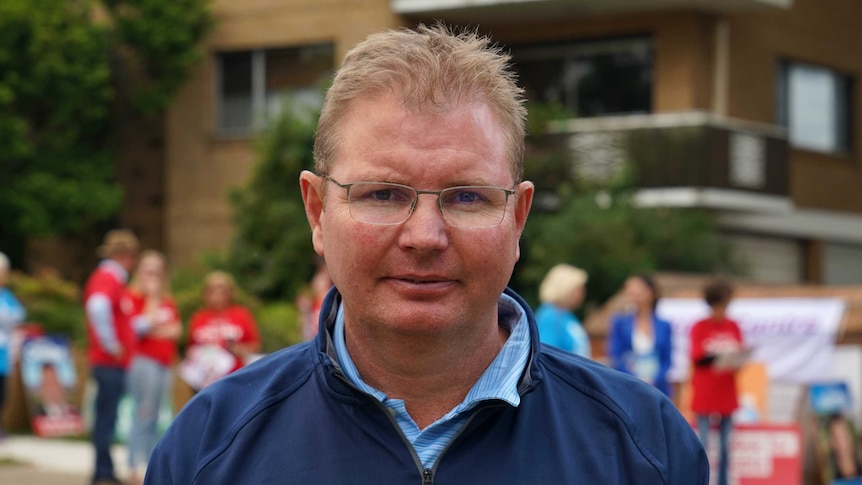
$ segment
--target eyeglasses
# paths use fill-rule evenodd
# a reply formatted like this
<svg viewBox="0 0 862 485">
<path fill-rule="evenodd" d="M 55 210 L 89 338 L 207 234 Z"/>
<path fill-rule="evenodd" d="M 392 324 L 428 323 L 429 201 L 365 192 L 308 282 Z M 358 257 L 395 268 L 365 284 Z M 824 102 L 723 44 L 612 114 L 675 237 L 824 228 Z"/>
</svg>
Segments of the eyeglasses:
<svg viewBox="0 0 862 485">
<path fill-rule="evenodd" d="M 397 225 L 406 222 L 414 211 L 420 194 L 436 195 L 439 209 L 443 218 L 450 226 L 462 228 L 487 228 L 500 224 L 505 216 L 508 199 L 516 191 L 494 186 L 461 186 L 451 187 L 438 191 L 429 191 L 417 190 L 409 186 L 399 184 L 382 182 L 359 182 L 348 184 L 342 184 L 328 176 L 322 177 L 347 191 L 348 209 L 352 218 L 358 222 L 381 225 Z"/>
</svg>

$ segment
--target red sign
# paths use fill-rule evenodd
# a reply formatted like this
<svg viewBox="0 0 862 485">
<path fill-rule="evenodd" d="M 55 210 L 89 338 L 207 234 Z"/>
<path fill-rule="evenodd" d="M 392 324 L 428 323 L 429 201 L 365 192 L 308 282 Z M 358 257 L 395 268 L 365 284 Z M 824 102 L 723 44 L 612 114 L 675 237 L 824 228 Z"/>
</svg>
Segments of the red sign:
<svg viewBox="0 0 862 485">
<path fill-rule="evenodd" d="M 799 427 L 794 425 L 759 424 L 735 425 L 731 434 L 729 481 L 729 485 L 802 485 L 802 447 Z M 711 469 L 711 478 L 710 483 L 715 484 L 718 480 L 718 430 L 712 430 L 708 443 L 708 452 Z"/>
</svg>

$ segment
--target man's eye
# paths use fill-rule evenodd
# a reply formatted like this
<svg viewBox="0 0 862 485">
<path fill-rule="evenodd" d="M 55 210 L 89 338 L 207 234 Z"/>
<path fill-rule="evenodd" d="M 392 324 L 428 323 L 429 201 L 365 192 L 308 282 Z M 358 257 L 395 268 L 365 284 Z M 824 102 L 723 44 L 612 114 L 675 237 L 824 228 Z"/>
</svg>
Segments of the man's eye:
<svg viewBox="0 0 862 485">
<path fill-rule="evenodd" d="M 464 190 L 460 190 L 452 191 L 446 198 L 444 202 L 448 204 L 474 204 L 487 202 L 487 199 L 479 191 L 466 189 Z"/>
<path fill-rule="evenodd" d="M 377 190 L 370 194 L 370 197 L 378 201 L 387 201 L 391 199 L 393 194 L 391 190 Z"/>
</svg>

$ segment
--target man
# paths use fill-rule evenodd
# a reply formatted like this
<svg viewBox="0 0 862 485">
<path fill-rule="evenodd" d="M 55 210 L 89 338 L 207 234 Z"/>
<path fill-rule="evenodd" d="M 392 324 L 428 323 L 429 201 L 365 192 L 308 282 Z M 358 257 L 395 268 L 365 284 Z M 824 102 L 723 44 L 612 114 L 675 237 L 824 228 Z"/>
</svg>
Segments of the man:
<svg viewBox="0 0 862 485">
<path fill-rule="evenodd" d="M 572 355 L 540 345 L 534 317 L 525 302 L 506 286 L 519 255 L 518 243 L 533 198 L 533 184 L 521 181 L 525 111 L 506 57 L 474 33 L 454 35 L 441 26 L 414 31 L 400 30 L 373 35 L 348 53 L 324 101 L 315 144 L 316 173 L 302 172 L 300 182 L 316 252 L 325 258 L 334 286 L 322 308 L 319 335 L 312 341 L 275 353 L 204 390 L 187 405 L 155 450 L 146 484 L 198 484 L 339 483 L 364 484 L 581 483 L 706 484 L 707 461 L 695 434 L 667 399 L 638 381 Z"/>
<path fill-rule="evenodd" d="M 92 376 L 98 387 L 95 400 L 94 421 L 91 436 L 95 451 L 95 465 L 92 483 L 99 485 L 120 483 L 115 474 L 110 449 L 114 434 L 119 402 L 124 390 L 125 373 L 135 344 L 134 333 L 120 306 L 124 287 L 136 262 L 139 246 L 138 240 L 131 231 L 119 229 L 109 231 L 98 251 L 100 257 L 104 258 L 89 278 L 84 288 L 84 303 L 87 323 L 88 355 Z"/>
</svg>

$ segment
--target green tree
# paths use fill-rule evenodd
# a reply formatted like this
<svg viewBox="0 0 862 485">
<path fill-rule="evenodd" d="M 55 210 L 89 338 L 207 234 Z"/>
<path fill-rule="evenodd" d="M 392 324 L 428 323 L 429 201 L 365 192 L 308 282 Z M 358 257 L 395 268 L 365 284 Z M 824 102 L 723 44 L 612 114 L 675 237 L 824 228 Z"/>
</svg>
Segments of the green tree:
<svg viewBox="0 0 862 485">
<path fill-rule="evenodd" d="M 556 201 L 557 208 L 534 207 L 522 239 L 522 259 L 517 268 L 512 284 L 533 304 L 537 303 L 537 289 L 546 272 L 555 264 L 564 262 L 583 268 L 589 275 L 585 308 L 602 304 L 617 292 L 630 274 L 641 272 L 668 271 L 737 274 L 743 271 L 742 265 L 735 259 L 728 243 L 721 238 L 713 216 L 706 211 L 695 209 L 637 207 L 632 198 L 635 188 L 630 176 L 625 172 L 617 179 L 601 185 L 580 183 L 571 178 L 558 180 L 552 189 L 545 188 L 544 196 Z M 543 160 L 537 166 L 567 162 Z M 535 167 L 527 169 L 528 179 Z"/>
<path fill-rule="evenodd" d="M 249 184 L 231 194 L 237 232 L 231 248 L 228 265 L 244 289 L 265 300 L 279 299 L 292 301 L 313 274 L 315 257 L 298 181 L 300 172 L 313 167 L 313 141 L 317 114 L 301 113 L 288 109 L 281 116 L 273 121 L 260 140 L 258 146 L 259 159 Z M 288 101 L 283 106 L 292 106 Z"/>
<path fill-rule="evenodd" d="M 81 234 L 116 215 L 122 200 L 122 190 L 113 184 L 117 134 L 130 120 L 142 115 L 153 115 L 163 110 L 198 56 L 198 44 L 211 22 L 205 0 L 110 0 L 105 2 L 57 0 L 0 0 L 0 147 L 0 246 L 16 260 L 22 259 L 26 240 L 32 236 Z"/>
</svg>

